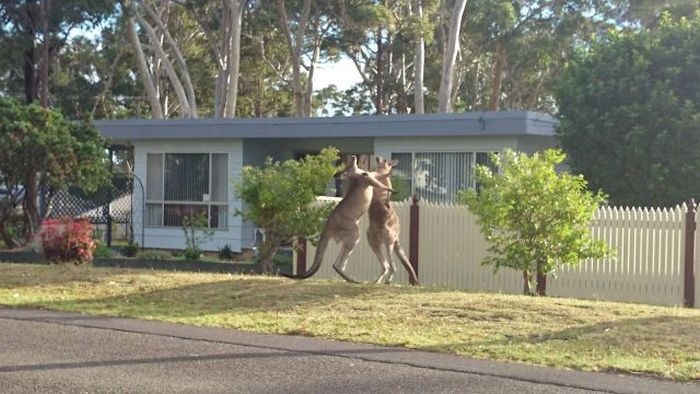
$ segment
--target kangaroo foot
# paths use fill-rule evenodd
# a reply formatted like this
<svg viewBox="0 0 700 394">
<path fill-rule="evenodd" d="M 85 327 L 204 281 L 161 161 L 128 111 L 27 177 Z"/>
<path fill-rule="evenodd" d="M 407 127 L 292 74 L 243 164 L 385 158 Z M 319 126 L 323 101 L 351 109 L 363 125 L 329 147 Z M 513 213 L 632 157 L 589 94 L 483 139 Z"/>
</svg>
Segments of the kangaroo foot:
<svg viewBox="0 0 700 394">
<path fill-rule="evenodd" d="M 342 271 L 335 266 L 333 266 L 334 270 L 344 279 L 348 282 L 357 284 L 362 283 L 354 279 L 348 275 L 343 271 Z"/>
</svg>

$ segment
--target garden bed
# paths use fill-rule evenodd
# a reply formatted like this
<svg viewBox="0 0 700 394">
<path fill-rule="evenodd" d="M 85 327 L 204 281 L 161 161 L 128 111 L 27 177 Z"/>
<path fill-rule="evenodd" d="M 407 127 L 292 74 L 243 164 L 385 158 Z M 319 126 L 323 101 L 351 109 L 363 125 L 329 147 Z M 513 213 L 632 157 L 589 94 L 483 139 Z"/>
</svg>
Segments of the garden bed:
<svg viewBox="0 0 700 394">
<path fill-rule="evenodd" d="M 90 265 L 97 267 L 127 268 L 134 269 L 151 269 L 172 271 L 193 272 L 230 273 L 237 273 L 254 274 L 259 273 L 257 265 L 249 260 L 236 262 L 226 261 L 189 261 L 178 259 L 157 260 L 137 257 L 133 258 L 123 257 L 106 257 L 102 258 L 95 258 Z M 0 262 L 13 263 L 50 264 L 45 258 L 35 251 L 29 250 L 0 250 Z M 282 272 L 291 270 L 290 265 L 277 266 Z"/>
</svg>

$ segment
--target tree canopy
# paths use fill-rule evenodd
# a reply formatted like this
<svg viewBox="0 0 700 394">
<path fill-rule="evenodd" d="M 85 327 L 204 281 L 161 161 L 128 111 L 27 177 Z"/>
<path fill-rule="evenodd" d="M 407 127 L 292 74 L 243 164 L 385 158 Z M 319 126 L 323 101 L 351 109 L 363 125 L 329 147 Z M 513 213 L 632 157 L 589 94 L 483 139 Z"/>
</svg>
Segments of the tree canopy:
<svg viewBox="0 0 700 394">
<path fill-rule="evenodd" d="M 554 95 L 555 83 L 565 66 L 581 48 L 587 48 L 610 29 L 620 32 L 658 29 L 664 10 L 673 19 L 691 16 L 698 10 L 698 0 L 681 0 L 670 2 L 615 0 L 550 0 L 534 2 L 525 0 L 283 0 L 123 0 L 119 1 L 29 0 L 20 2 L 0 0 L 0 70 L 0 94 L 60 108 L 68 118 L 177 117 L 249 117 L 360 114 L 428 113 L 442 110 L 535 110 L 555 113 L 559 110 Z M 347 88 L 314 85 L 315 74 L 343 58 L 355 66 L 361 81 Z"/>
<path fill-rule="evenodd" d="M 612 33 L 594 44 L 590 49 L 580 52 L 564 73 L 557 91 L 561 122 L 559 132 L 562 146 L 568 153 L 571 169 L 584 175 L 593 190 L 601 189 L 608 193 L 612 203 L 626 205 L 669 206 L 677 204 L 700 194 L 700 111 L 700 91 L 696 88 L 700 83 L 700 14 L 693 19 L 675 21 L 667 16 L 659 21 L 659 26 L 654 29 L 623 33 Z"/>
<path fill-rule="evenodd" d="M 10 99 L 0 98 L 0 181 L 0 185 L 8 191 L 9 197 L 0 200 L 0 235 L 7 246 L 11 247 L 26 242 L 35 234 L 43 217 L 37 204 L 40 190 L 47 190 L 49 200 L 55 192 L 66 188 L 70 185 L 76 185 L 88 190 L 93 190 L 102 184 L 108 176 L 104 143 L 94 128 L 87 124 L 65 120 L 60 112 L 43 108 L 36 104 L 22 104 Z M 21 221 L 21 226 L 11 226 L 11 221 Z M 21 229 L 22 233 L 17 233 L 17 229 Z"/>
</svg>

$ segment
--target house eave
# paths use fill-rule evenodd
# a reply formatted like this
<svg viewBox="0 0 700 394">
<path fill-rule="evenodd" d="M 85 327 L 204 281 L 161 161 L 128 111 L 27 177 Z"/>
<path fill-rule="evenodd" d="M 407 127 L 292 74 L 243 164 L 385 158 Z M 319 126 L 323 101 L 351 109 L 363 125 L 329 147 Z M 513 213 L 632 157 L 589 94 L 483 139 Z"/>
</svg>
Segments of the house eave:
<svg viewBox="0 0 700 394">
<path fill-rule="evenodd" d="M 498 112 L 476 112 L 453 114 L 404 115 L 313 118 L 212 118 L 155 120 L 148 119 L 106 120 L 95 121 L 103 137 L 113 140 L 124 141 L 163 139 L 216 139 L 229 138 L 252 139 L 302 138 L 395 137 L 418 137 L 481 136 L 485 135 L 496 136 L 529 135 L 553 136 L 557 121 L 548 114 L 524 111 L 500 111 Z"/>
</svg>

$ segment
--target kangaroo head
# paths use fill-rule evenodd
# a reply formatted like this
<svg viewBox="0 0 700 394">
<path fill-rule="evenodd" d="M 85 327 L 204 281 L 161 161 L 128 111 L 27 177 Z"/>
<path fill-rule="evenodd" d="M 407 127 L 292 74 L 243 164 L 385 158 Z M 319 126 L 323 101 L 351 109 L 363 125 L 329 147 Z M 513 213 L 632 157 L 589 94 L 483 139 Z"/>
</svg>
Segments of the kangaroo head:
<svg viewBox="0 0 700 394">
<path fill-rule="evenodd" d="M 367 187 L 373 186 L 383 190 L 393 191 L 391 188 L 386 186 L 377 180 L 374 174 L 359 168 L 357 165 L 357 158 L 354 154 L 346 167 L 346 168 L 340 176 L 341 179 L 348 179 L 355 185 Z"/>
<path fill-rule="evenodd" d="M 376 159 L 376 170 L 375 172 L 379 175 L 390 175 L 392 168 L 398 165 L 398 160 L 386 160 L 381 157 L 377 156 Z"/>
</svg>

